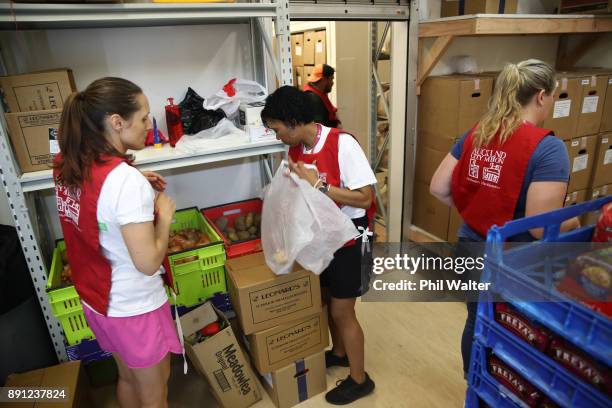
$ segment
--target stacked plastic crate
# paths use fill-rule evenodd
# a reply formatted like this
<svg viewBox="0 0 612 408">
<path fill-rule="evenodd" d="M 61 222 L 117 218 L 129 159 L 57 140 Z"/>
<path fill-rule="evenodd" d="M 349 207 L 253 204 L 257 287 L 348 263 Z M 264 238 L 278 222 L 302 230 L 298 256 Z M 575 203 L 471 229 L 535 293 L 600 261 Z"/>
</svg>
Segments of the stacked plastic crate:
<svg viewBox="0 0 612 408">
<path fill-rule="evenodd" d="M 560 244 L 555 251 L 548 242 L 590 242 L 593 226 L 588 226 L 563 234 L 559 234 L 559 226 L 564 220 L 595 210 L 612 201 L 612 195 L 600 199 L 538 216 L 513 221 L 500 228 L 494 227 L 489 231 L 486 247 L 486 257 L 483 281 L 492 283 L 493 293 L 481 293 L 469 371 L 466 407 L 590 407 L 612 407 L 612 319 L 555 289 L 565 273 L 567 265 L 584 251 L 585 245 Z M 510 247 L 503 243 L 508 237 L 544 226 L 544 238 L 538 242 Z"/>
</svg>

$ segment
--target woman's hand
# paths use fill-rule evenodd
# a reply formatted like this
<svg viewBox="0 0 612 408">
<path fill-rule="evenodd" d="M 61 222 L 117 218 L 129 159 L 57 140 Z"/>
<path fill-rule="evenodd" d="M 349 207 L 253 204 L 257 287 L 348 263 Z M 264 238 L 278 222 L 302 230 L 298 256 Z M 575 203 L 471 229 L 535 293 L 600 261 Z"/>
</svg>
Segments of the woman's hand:
<svg viewBox="0 0 612 408">
<path fill-rule="evenodd" d="M 161 192 L 157 194 L 155 201 L 155 212 L 159 217 L 163 217 L 167 221 L 171 222 L 174 215 L 176 209 L 176 205 L 174 201 L 165 193 Z"/>
<path fill-rule="evenodd" d="M 142 173 L 147 179 L 155 190 L 159 192 L 164 192 L 167 184 L 166 180 L 159 174 L 151 171 L 143 171 Z"/>
<path fill-rule="evenodd" d="M 289 158 L 289 166 L 290 170 L 294 173 L 300 178 L 305 180 L 313 186 L 317 183 L 319 179 L 319 175 L 316 169 L 307 168 L 303 161 L 294 162 Z M 312 164 L 316 166 L 316 161 Z"/>
</svg>

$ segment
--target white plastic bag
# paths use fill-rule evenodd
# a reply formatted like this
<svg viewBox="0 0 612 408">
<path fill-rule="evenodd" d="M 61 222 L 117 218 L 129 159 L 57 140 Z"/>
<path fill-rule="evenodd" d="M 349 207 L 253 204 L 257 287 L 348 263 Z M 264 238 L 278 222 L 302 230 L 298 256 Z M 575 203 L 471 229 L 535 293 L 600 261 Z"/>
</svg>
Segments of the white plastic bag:
<svg viewBox="0 0 612 408">
<path fill-rule="evenodd" d="M 263 249 L 267 265 L 277 274 L 285 274 L 291 271 L 294 261 L 298 261 L 303 268 L 319 274 L 327 267 L 333 258 L 334 253 L 348 241 L 359 234 L 348 216 L 341 212 L 337 205 L 327 196 L 312 187 L 307 181 L 299 179 L 293 172 L 287 175 L 288 169 L 284 160 L 265 192 L 262 214 L 261 232 Z"/>
<path fill-rule="evenodd" d="M 249 136 L 242 130 L 237 128 L 232 122 L 224 117 L 217 125 L 211 128 L 203 130 L 193 135 L 183 135 L 176 145 L 176 149 L 182 152 L 193 153 L 197 153 L 207 149 L 219 148 L 243 144 L 249 142 Z"/>
<path fill-rule="evenodd" d="M 267 96 L 267 90 L 263 86 L 256 82 L 248 80 L 233 78 L 219 91 L 216 94 L 205 99 L 203 105 L 205 109 L 211 110 L 222 109 L 228 118 L 236 114 L 241 103 L 245 103 L 260 102 L 265 100 Z"/>
</svg>

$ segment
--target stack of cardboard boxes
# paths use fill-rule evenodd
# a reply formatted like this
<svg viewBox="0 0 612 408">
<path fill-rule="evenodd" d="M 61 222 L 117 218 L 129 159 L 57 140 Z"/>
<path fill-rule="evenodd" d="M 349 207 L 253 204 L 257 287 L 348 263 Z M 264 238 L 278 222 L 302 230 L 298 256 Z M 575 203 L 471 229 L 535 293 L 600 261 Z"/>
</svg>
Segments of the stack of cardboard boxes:
<svg viewBox="0 0 612 408">
<path fill-rule="evenodd" d="M 59 152 L 57 137 L 63 103 L 76 88 L 71 70 L 60 69 L 19 75 L 0 77 L 0 85 L 2 91 L 4 110 L 10 136 L 16 157 L 22 172 L 29 172 L 49 169 L 55 154 Z"/>
<path fill-rule="evenodd" d="M 428 78 L 422 86 L 418 112 L 418 131 L 415 180 L 414 187 L 413 224 L 443 240 L 454 241 L 461 222 L 459 214 L 438 200 L 429 193 L 429 185 L 432 177 L 439 164 L 450 151 L 455 142 L 461 135 L 474 126 L 487 109 L 487 104 L 492 92 L 494 78 L 490 75 L 454 75 Z"/>
<path fill-rule="evenodd" d="M 294 76 L 293 81 L 294 86 L 302 89 L 305 84 L 315 65 L 326 63 L 326 30 L 320 30 L 318 31 L 308 31 L 301 33 L 294 33 L 291 35 L 292 51 L 293 73 Z"/>
<path fill-rule="evenodd" d="M 228 260 L 226 264 L 229 292 L 236 313 L 243 339 L 249 352 L 253 366 L 259 374 L 264 387 L 278 408 L 285 408 L 293 406 L 326 390 L 326 376 L 324 350 L 329 344 L 326 309 L 322 307 L 318 276 L 295 265 L 291 274 L 276 276 L 266 264 L 263 253 L 258 253 Z"/>
<path fill-rule="evenodd" d="M 486 111 L 488 100 L 492 92 L 496 73 L 486 73 L 476 76 L 455 75 L 428 78 L 422 88 L 419 103 L 418 132 L 414 194 L 413 224 L 443 240 L 454 241 L 462 220 L 455 209 L 450 209 L 429 194 L 429 183 L 437 167 L 452 147 L 457 138 L 474 125 Z M 554 131 L 555 135 L 565 142 L 570 160 L 570 177 L 565 205 L 571 205 L 612 193 L 612 72 L 592 69 L 575 72 L 560 72 L 557 77 L 558 85 L 554 94 L 554 105 L 549 116 L 540 126 Z"/>
</svg>

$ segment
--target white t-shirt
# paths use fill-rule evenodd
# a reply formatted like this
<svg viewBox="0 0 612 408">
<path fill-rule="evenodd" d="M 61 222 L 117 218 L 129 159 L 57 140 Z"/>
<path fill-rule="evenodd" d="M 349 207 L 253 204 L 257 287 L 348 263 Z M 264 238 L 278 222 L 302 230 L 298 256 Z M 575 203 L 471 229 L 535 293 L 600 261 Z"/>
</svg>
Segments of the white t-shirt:
<svg viewBox="0 0 612 408">
<path fill-rule="evenodd" d="M 338 147 L 338 159 L 340 172 L 341 188 L 346 188 L 353 190 L 377 183 L 375 175 L 361 147 L 355 138 L 348 134 L 344 133 L 340 133 Z M 341 207 L 341 211 L 352 219 L 363 217 L 366 213 L 365 209 L 353 207 L 345 205 Z M 331 129 L 321 125 L 322 129 L 320 139 L 314 147 L 312 151 L 303 151 L 313 154 L 320 152 L 324 145 Z"/>
<path fill-rule="evenodd" d="M 151 277 L 137 270 L 133 263 L 121 233 L 120 226 L 128 224 L 154 221 L 154 204 L 155 192 L 146 178 L 136 169 L 125 163 L 121 163 L 109 173 L 102 186 L 98 200 L 97 211 L 97 218 L 100 230 L 99 237 L 103 253 L 112 266 L 111 286 L 107 316 L 116 317 L 125 317 L 143 314 L 154 310 L 162 306 L 167 300 L 162 278 L 163 267 Z"/>
</svg>

